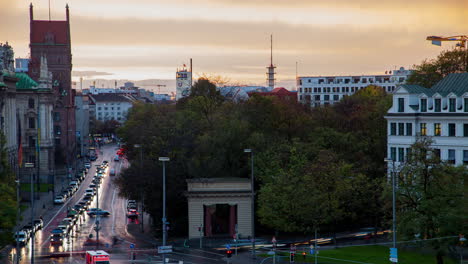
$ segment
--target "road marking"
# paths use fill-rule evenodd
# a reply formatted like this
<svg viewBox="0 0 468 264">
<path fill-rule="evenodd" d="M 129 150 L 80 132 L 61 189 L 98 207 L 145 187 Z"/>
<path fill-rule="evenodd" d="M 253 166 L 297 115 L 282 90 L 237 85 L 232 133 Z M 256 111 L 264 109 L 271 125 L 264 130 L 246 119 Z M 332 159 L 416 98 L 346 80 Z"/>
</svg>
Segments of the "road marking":
<svg viewBox="0 0 468 264">
<path fill-rule="evenodd" d="M 219 261 L 219 259 L 212 258 L 200 256 L 198 255 L 187 254 L 178 252 L 173 252 L 169 254 L 175 254 L 188 256 L 200 258 L 212 260 Z"/>
<path fill-rule="evenodd" d="M 114 210 L 114 204 L 116 192 L 116 189 L 114 188 L 112 199 L 112 200 L 111 208 L 112 212 L 116 212 Z M 115 215 L 117 214 L 113 213 L 112 230 L 112 235 L 115 236 Z"/>
<path fill-rule="evenodd" d="M 225 255 L 221 254 L 212 252 L 199 249 L 190 248 L 190 251 L 199 251 L 205 253 L 211 254 L 223 257 Z"/>
</svg>

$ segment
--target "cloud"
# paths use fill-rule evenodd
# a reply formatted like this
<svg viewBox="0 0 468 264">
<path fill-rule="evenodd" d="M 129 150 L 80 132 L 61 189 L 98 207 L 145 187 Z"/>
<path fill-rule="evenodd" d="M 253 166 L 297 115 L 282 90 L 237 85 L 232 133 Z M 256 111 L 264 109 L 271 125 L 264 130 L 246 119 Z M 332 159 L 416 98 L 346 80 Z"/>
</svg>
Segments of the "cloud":
<svg viewBox="0 0 468 264">
<path fill-rule="evenodd" d="M 89 78 L 97 76 L 100 76 L 113 75 L 113 73 L 104 72 L 94 71 L 72 71 L 72 76 L 77 77 L 85 77 Z"/>
</svg>

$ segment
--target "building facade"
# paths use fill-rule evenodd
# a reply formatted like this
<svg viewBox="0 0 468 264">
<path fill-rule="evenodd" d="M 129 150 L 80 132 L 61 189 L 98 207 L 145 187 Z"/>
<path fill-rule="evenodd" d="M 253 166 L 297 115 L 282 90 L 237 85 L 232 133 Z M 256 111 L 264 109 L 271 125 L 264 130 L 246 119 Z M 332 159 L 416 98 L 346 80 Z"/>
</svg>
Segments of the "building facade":
<svg viewBox="0 0 468 264">
<path fill-rule="evenodd" d="M 18 129 L 17 124 L 16 101 L 16 83 L 18 80 L 14 74 L 14 63 L 13 65 L 14 55 L 12 47 L 7 43 L 5 44 L 0 44 L 0 129 L 4 135 L 6 140 L 6 144 L 5 148 L 8 155 L 8 161 L 12 169 L 16 170 L 18 167 L 18 152 L 19 138 L 17 132 Z"/>
<path fill-rule="evenodd" d="M 192 86 L 192 72 L 191 72 L 184 67 L 184 68 L 181 69 L 177 69 L 176 76 L 176 100 L 178 100 L 184 97 L 186 97 L 190 95 L 190 91 Z"/>
<path fill-rule="evenodd" d="M 460 73 L 449 75 L 431 88 L 427 88 L 416 85 L 402 85 L 393 93 L 393 104 L 386 116 L 388 124 L 388 138 L 387 157 L 393 161 L 389 166 L 398 166 L 405 162 L 407 156 L 411 146 L 420 137 L 428 137 L 433 141 L 432 146 L 434 152 L 443 160 L 455 165 L 468 164 L 468 73 Z"/>
<path fill-rule="evenodd" d="M 80 157 L 85 156 L 88 152 L 89 144 L 90 136 L 89 138 L 90 131 L 89 126 L 90 128 L 90 114 L 89 97 L 78 92 L 75 98 L 76 112 L 76 126 L 77 146 L 77 150 Z"/>
<path fill-rule="evenodd" d="M 75 106 L 74 102 L 75 92 L 72 88 L 71 76 L 72 66 L 70 23 L 69 9 L 66 5 L 66 21 L 34 20 L 32 3 L 30 6 L 30 50 L 31 58 L 28 73 L 35 81 L 39 81 L 40 69 L 40 60 L 42 56 L 46 57 L 48 64 L 48 70 L 52 72 L 53 78 L 53 92 L 55 97 L 53 117 L 54 127 L 57 128 L 55 135 L 55 144 L 58 152 L 56 154 L 61 157 L 63 162 L 70 166 L 72 165 L 76 152 L 75 111 Z"/>
<path fill-rule="evenodd" d="M 407 78 L 411 74 L 411 70 L 407 70 L 402 67 L 400 69 L 383 75 L 372 75 L 350 76 L 324 76 L 302 77 L 297 77 L 298 87 L 297 100 L 302 103 L 315 107 L 323 105 L 330 105 L 340 101 L 344 96 L 349 96 L 362 89 L 370 85 L 376 85 L 384 88 L 386 92 L 392 93 L 398 85 L 405 83 Z"/>
<path fill-rule="evenodd" d="M 129 96 L 117 94 L 99 94 L 97 95 L 91 95 L 89 97 L 92 102 L 94 108 L 92 112 L 96 116 L 93 116 L 95 119 L 103 122 L 110 120 L 115 120 L 122 123 L 126 120 L 129 109 L 132 107 L 133 98 Z"/>
</svg>

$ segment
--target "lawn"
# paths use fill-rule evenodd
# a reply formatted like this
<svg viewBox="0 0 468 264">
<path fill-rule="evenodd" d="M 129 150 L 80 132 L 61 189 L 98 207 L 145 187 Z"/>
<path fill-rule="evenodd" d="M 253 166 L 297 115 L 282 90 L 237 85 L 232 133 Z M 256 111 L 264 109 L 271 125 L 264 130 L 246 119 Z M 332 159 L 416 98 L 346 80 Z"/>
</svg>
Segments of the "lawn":
<svg viewBox="0 0 468 264">
<path fill-rule="evenodd" d="M 382 246 L 353 246 L 355 247 L 350 247 L 328 250 L 321 250 L 318 256 L 318 264 L 344 264 L 348 263 L 377 264 L 389 264 L 389 248 Z M 429 264 L 436 264 L 435 256 L 429 255 L 424 255 L 409 251 L 405 251 L 399 250 L 399 264 L 416 264 L 420 263 Z M 314 263 L 314 258 L 311 254 L 307 254 L 305 261 L 300 251 L 297 251 L 295 263 Z M 447 257 L 443 260 L 445 264 L 455 264 L 455 261 Z"/>
<path fill-rule="evenodd" d="M 39 192 L 48 192 L 50 188 L 51 191 L 54 187 L 53 184 L 50 184 L 43 183 L 39 184 Z M 21 183 L 20 186 L 21 191 L 29 191 L 31 190 L 31 186 L 30 183 Z M 34 184 L 34 191 L 37 191 L 37 184 Z"/>
</svg>

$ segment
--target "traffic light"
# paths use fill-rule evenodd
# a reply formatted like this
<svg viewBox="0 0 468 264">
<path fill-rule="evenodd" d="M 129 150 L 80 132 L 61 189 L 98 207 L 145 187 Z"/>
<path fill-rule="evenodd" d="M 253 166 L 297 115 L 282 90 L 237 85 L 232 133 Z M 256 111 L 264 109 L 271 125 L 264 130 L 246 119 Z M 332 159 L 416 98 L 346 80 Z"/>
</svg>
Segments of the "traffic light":
<svg viewBox="0 0 468 264">
<path fill-rule="evenodd" d="M 291 252 L 290 253 L 290 263 L 294 263 L 295 261 L 295 253 Z"/>
<path fill-rule="evenodd" d="M 232 249 L 231 251 L 230 249 L 226 251 L 227 257 L 227 258 L 231 258 L 232 256 Z"/>
</svg>

